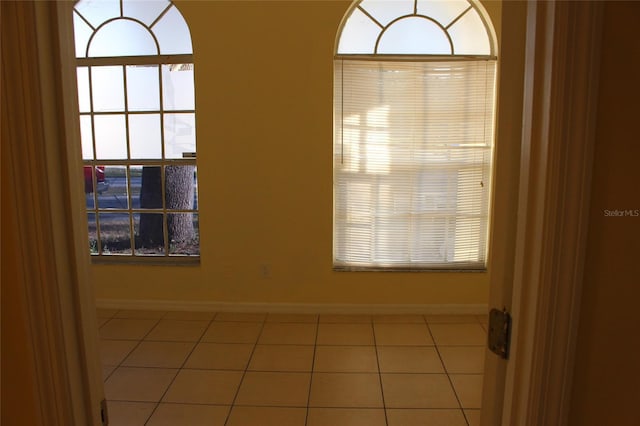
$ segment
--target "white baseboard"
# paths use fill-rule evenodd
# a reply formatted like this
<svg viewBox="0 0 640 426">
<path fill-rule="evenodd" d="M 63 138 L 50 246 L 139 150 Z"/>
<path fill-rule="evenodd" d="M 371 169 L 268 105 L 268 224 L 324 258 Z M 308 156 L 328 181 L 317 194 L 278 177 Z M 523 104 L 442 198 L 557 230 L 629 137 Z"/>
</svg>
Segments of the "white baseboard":
<svg viewBox="0 0 640 426">
<path fill-rule="evenodd" d="M 488 304 L 344 304 L 328 303 L 324 304 L 294 303 L 256 303 L 234 302 L 193 301 L 150 300 L 116 299 L 96 299 L 96 308 L 107 309 L 182 311 L 218 312 L 256 312 L 310 314 L 404 314 L 447 315 L 486 315 L 488 311 Z"/>
</svg>

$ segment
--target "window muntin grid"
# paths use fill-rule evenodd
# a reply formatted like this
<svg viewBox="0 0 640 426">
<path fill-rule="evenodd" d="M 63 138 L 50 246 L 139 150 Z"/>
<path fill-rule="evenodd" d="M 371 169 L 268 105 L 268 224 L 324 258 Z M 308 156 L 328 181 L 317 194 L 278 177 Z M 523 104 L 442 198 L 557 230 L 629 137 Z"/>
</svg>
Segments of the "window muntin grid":
<svg viewBox="0 0 640 426">
<path fill-rule="evenodd" d="M 143 2 L 120 0 L 98 2 L 84 0 L 77 3 L 74 12 L 77 60 L 78 90 L 82 152 L 85 171 L 85 186 L 91 253 L 99 259 L 119 254 L 118 259 L 195 257 L 199 255 L 194 83 L 190 36 L 186 23 L 173 4 L 164 0 Z M 145 224 L 154 223 L 162 238 L 152 247 L 141 248 L 139 237 L 143 219 Z M 120 25 L 121 33 L 129 37 L 142 29 L 148 42 L 136 43 L 135 39 L 124 38 L 113 33 L 104 48 L 99 46 L 100 39 L 115 25 Z M 183 226 L 192 237 L 188 242 L 170 240 L 170 227 Z M 99 174 L 107 174 L 107 182 L 111 181 L 105 197 L 100 191 Z M 187 191 L 176 191 L 171 188 L 180 179 L 186 184 Z M 154 184 L 151 191 L 141 189 L 145 182 Z M 111 230 L 117 221 L 116 231 Z"/>
<path fill-rule="evenodd" d="M 478 3 L 465 0 L 362 0 L 354 3 L 342 23 L 336 47 L 336 55 L 438 55 L 442 56 L 465 55 L 494 57 L 498 54 L 493 30 Z"/>
<path fill-rule="evenodd" d="M 190 32 L 185 20 L 175 6 L 169 0 L 150 0 L 146 1 L 126 0 L 100 1 L 90 0 L 80 0 L 74 8 L 74 23 L 76 58 L 159 55 L 191 54 L 192 50 Z"/>
</svg>

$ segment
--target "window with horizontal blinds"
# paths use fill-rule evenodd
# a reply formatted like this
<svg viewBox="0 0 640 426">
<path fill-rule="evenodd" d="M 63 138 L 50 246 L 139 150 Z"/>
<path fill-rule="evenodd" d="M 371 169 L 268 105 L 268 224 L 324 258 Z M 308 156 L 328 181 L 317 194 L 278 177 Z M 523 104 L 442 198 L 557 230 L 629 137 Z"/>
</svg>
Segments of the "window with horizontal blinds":
<svg viewBox="0 0 640 426">
<path fill-rule="evenodd" d="M 486 263 L 493 136 L 496 59 L 401 61 L 339 59 L 335 61 L 334 210 L 334 266 L 339 269 L 377 268 L 390 269 L 483 269 Z"/>
</svg>

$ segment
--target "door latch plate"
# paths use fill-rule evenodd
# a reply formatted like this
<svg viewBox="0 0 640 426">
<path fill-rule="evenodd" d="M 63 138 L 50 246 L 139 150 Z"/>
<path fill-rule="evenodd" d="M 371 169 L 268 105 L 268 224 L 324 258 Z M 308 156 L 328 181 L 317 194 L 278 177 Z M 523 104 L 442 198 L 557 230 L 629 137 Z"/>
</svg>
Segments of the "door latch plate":
<svg viewBox="0 0 640 426">
<path fill-rule="evenodd" d="M 505 309 L 501 310 L 495 309 L 490 310 L 489 319 L 488 346 L 490 350 L 504 359 L 508 359 L 509 353 L 511 326 L 511 316 Z"/>
<path fill-rule="evenodd" d="M 108 414 L 107 403 L 106 399 L 103 399 L 100 404 L 100 411 L 102 426 L 108 426 L 109 424 L 109 419 Z"/>
</svg>

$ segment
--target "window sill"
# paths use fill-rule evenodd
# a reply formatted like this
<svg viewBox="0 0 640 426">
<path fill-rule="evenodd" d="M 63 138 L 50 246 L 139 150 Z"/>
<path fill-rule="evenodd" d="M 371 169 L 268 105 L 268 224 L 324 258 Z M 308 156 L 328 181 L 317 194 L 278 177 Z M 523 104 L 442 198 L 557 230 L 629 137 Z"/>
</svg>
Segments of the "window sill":
<svg viewBox="0 0 640 426">
<path fill-rule="evenodd" d="M 416 272 L 425 273 L 487 273 L 487 267 L 469 268 L 457 268 L 453 266 L 447 267 L 389 267 L 357 266 L 334 265 L 332 270 L 335 272 L 399 272 L 412 273 Z"/>
<path fill-rule="evenodd" d="M 200 266 L 200 256 L 145 256 L 116 255 L 104 256 L 91 255 L 91 263 L 97 265 L 121 265 L 126 264 L 130 265 L 151 266 Z"/>
</svg>

